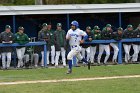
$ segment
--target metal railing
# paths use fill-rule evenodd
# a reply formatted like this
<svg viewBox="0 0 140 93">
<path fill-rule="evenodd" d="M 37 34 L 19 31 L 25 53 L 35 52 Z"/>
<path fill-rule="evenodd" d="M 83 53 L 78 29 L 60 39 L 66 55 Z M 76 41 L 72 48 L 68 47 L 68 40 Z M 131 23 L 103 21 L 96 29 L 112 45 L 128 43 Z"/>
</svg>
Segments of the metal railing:
<svg viewBox="0 0 140 93">
<path fill-rule="evenodd" d="M 30 42 L 24 45 L 21 45 L 17 43 L 7 44 L 0 43 L 0 47 L 14 47 L 15 48 L 19 46 L 39 46 L 43 45 L 44 47 L 44 65 L 46 68 L 47 64 L 47 57 L 46 59 L 47 53 L 47 49 L 46 42 L 42 41 L 37 41 L 39 42 Z M 16 52 L 14 50 L 14 67 L 16 67 Z"/>
<path fill-rule="evenodd" d="M 95 44 L 107 43 L 111 43 L 115 42 L 118 43 L 119 52 L 118 55 L 118 63 L 121 64 L 122 64 L 122 44 L 125 42 L 140 42 L 140 38 L 133 38 L 129 39 L 123 39 L 119 41 L 113 40 L 115 39 L 107 40 L 94 40 L 91 42 L 85 42 L 85 44 L 92 44 L 97 43 Z"/>
<path fill-rule="evenodd" d="M 97 43 L 95 44 L 107 43 L 111 43 L 115 42 L 118 43 L 119 52 L 118 55 L 118 63 L 121 64 L 122 64 L 122 44 L 125 42 L 140 42 L 140 38 L 134 38 L 130 39 L 123 39 L 119 41 L 113 40 L 114 39 L 110 40 L 94 40 L 91 42 L 86 42 L 83 44 L 92 44 Z M 30 42 L 24 45 L 21 45 L 17 43 L 9 44 L 4 44 L 0 43 L 0 47 L 10 47 L 8 46 L 12 47 L 25 46 L 38 46 L 43 45 L 44 47 L 44 65 L 46 68 L 47 64 L 47 57 L 46 59 L 47 53 L 47 49 L 46 42 L 42 41 L 37 41 L 39 42 Z M 14 63 L 16 64 L 15 60 Z"/>
</svg>

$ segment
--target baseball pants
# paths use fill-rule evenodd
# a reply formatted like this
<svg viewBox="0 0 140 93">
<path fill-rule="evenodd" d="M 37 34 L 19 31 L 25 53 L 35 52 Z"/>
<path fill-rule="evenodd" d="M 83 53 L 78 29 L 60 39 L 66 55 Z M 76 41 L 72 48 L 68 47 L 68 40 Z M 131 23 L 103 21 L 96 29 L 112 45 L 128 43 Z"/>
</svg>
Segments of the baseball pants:
<svg viewBox="0 0 140 93">
<path fill-rule="evenodd" d="M 68 60 L 72 60 L 75 55 L 78 59 L 78 60 L 82 60 L 83 58 L 80 52 L 81 52 L 81 47 L 79 46 L 77 46 L 73 47 L 72 45 L 71 50 L 68 54 L 67 57 Z"/>
<path fill-rule="evenodd" d="M 25 51 L 25 47 L 21 47 L 23 48 L 16 48 L 17 55 L 18 59 L 18 63 L 17 66 L 18 68 L 23 66 L 23 59 Z"/>
<path fill-rule="evenodd" d="M 83 58 L 85 58 L 86 57 L 87 59 L 88 62 L 90 58 L 90 47 L 86 48 L 82 48 L 82 52 L 81 50 Z M 86 56 L 85 53 L 87 53 L 87 58 Z"/>
<path fill-rule="evenodd" d="M 91 63 L 94 63 L 94 59 L 96 51 L 96 46 L 93 47 L 92 45 L 90 48 L 90 59 Z"/>
<path fill-rule="evenodd" d="M 55 62 L 55 66 L 58 66 L 58 64 L 60 53 L 61 52 L 62 59 L 63 65 L 64 66 L 66 66 L 66 56 L 65 58 L 66 51 L 63 46 L 62 48 L 61 46 L 61 51 L 56 51 Z"/>
<path fill-rule="evenodd" d="M 131 45 L 123 44 L 124 49 L 125 53 L 125 61 L 127 64 L 130 59 L 130 54 L 129 54 L 131 47 Z"/>
<path fill-rule="evenodd" d="M 108 58 L 109 60 L 110 53 L 110 49 L 109 45 L 105 45 L 101 44 L 100 43 L 99 48 L 98 61 L 99 65 L 100 63 L 101 57 L 105 49 L 106 55 L 106 56 L 104 60 L 104 63 L 107 63 Z"/>
<path fill-rule="evenodd" d="M 139 45 L 134 44 L 132 45 L 134 52 L 134 54 L 132 56 L 132 61 L 135 62 L 137 61 L 138 57 L 139 49 Z"/>
<path fill-rule="evenodd" d="M 110 43 L 110 46 L 112 46 L 114 50 L 114 54 L 112 60 L 113 63 L 116 59 L 117 60 L 118 53 L 119 51 L 118 44 L 116 43 Z"/>
<path fill-rule="evenodd" d="M 3 52 L 2 55 L 2 67 L 5 68 L 9 68 L 10 67 L 11 59 L 11 52 Z"/>
<path fill-rule="evenodd" d="M 38 66 L 39 56 L 37 53 L 34 53 L 33 56 L 33 61 L 36 68 Z M 29 54 L 26 54 L 25 53 L 24 58 L 25 63 L 29 62 Z"/>
<path fill-rule="evenodd" d="M 54 64 L 55 62 L 55 46 L 54 45 L 52 46 L 51 47 L 51 64 Z M 41 65 L 42 66 L 44 66 L 44 51 L 41 51 L 42 56 Z M 50 51 L 47 51 L 47 64 L 49 64 L 50 63 L 49 59 Z"/>
</svg>

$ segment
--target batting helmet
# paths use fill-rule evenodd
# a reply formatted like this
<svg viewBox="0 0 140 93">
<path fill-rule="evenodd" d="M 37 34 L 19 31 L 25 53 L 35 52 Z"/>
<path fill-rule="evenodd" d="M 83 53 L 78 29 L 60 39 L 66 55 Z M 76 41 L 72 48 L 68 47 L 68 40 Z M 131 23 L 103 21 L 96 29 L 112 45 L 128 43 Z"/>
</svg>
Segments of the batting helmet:
<svg viewBox="0 0 140 93">
<path fill-rule="evenodd" d="M 79 26 L 79 23 L 77 21 L 73 21 L 72 20 L 71 25 L 73 25 L 77 27 Z"/>
</svg>

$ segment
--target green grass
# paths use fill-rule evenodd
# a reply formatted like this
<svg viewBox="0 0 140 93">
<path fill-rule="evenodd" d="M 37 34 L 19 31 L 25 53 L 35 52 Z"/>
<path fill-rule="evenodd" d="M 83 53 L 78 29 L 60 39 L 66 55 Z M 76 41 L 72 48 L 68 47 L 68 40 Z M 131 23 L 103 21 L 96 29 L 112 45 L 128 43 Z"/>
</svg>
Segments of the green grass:
<svg viewBox="0 0 140 93">
<path fill-rule="evenodd" d="M 87 67 L 83 67 L 73 68 L 73 73 L 71 75 L 67 75 L 65 74 L 67 70 L 67 68 L 54 68 L 37 69 L 32 69 L 16 70 L 5 70 L 7 71 L 0 70 L 0 82 L 18 81 L 33 80 L 41 80 L 56 79 L 73 78 L 86 78 L 93 77 L 110 76 L 114 76 L 131 75 L 139 75 L 140 73 L 140 65 L 138 64 L 134 65 L 123 65 L 107 66 L 97 66 L 91 67 L 91 70 L 88 70 Z"/>
<path fill-rule="evenodd" d="M 140 93 L 140 78 L 129 78 L 127 79 L 117 79 L 103 80 L 87 81 L 70 82 L 66 82 L 52 83 L 44 83 L 30 84 L 14 85 L 8 85 L 0 86 L 0 93 Z"/>
</svg>

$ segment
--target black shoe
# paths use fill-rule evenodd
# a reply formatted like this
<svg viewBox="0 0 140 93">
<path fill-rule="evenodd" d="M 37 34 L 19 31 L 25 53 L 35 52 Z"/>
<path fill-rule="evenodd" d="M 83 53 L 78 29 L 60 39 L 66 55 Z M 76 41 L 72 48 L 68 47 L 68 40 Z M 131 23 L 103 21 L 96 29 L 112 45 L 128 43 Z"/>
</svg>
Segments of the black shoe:
<svg viewBox="0 0 140 93">
<path fill-rule="evenodd" d="M 65 74 L 71 74 L 72 73 L 72 69 L 68 69 L 67 73 Z"/>
<path fill-rule="evenodd" d="M 103 65 L 106 66 L 108 66 L 106 65 L 108 64 L 103 62 Z"/>
<path fill-rule="evenodd" d="M 88 66 L 88 70 L 90 70 L 90 62 L 87 63 Z"/>
<path fill-rule="evenodd" d="M 51 64 L 51 66 L 55 66 L 55 64 Z"/>
</svg>

